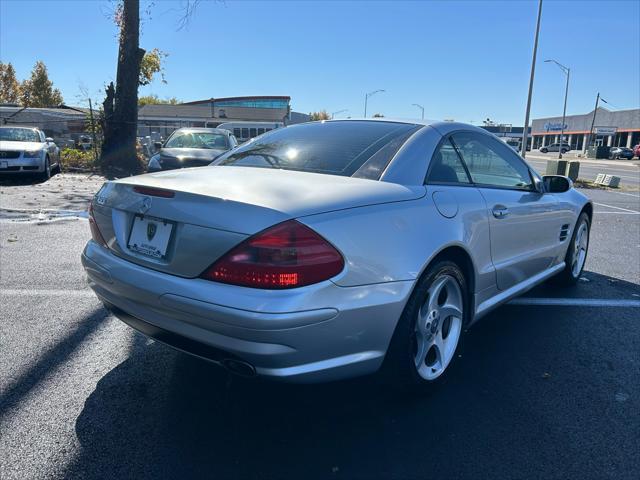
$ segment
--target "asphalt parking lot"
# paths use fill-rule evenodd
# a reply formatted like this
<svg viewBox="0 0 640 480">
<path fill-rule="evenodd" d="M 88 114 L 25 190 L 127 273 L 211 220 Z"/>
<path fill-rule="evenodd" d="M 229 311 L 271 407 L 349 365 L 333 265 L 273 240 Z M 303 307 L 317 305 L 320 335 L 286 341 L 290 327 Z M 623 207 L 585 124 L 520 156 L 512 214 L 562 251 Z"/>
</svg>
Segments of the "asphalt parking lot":
<svg viewBox="0 0 640 480">
<path fill-rule="evenodd" d="M 467 333 L 462 356 L 447 383 L 427 397 L 405 397 L 380 388 L 375 377 L 324 385 L 297 386 L 241 379 L 141 336 L 108 314 L 86 286 L 78 257 L 90 235 L 82 212 L 101 179 L 59 177 L 44 185 L 0 185 L 0 476 L 4 479 L 43 478 L 400 478 L 636 478 L 640 467 L 640 197 L 639 191 L 583 190 L 596 205 L 590 250 L 583 278 L 574 290 L 544 285 L 489 315 Z"/>
</svg>

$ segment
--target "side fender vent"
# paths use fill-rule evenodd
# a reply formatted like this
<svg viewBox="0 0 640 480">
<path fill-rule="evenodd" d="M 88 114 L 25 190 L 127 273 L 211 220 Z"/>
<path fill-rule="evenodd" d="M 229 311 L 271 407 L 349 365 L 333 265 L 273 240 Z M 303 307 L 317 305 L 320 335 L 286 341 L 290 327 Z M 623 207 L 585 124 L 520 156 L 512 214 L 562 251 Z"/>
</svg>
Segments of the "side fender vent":
<svg viewBox="0 0 640 480">
<path fill-rule="evenodd" d="M 563 224 L 561 228 L 559 238 L 560 241 L 564 241 L 567 239 L 569 231 L 569 224 Z"/>
</svg>

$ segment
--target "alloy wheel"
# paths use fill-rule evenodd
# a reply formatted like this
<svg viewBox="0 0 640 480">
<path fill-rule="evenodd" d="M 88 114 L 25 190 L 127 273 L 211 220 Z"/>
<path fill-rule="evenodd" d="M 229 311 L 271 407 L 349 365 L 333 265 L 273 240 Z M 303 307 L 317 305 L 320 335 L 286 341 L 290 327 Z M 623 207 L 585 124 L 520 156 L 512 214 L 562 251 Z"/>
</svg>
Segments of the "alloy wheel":
<svg viewBox="0 0 640 480">
<path fill-rule="evenodd" d="M 418 317 L 415 322 L 414 361 L 417 373 L 426 380 L 435 380 L 443 373 L 451 361 L 455 353 L 462 329 L 463 309 L 463 297 L 459 284 L 453 276 L 444 275 L 435 279 L 428 291 L 427 299 L 418 312 Z"/>
<path fill-rule="evenodd" d="M 586 257 L 588 245 L 588 227 L 586 221 L 583 220 L 579 226 L 574 241 L 573 255 L 571 268 L 572 274 L 575 278 L 579 276 L 583 268 Z"/>
</svg>

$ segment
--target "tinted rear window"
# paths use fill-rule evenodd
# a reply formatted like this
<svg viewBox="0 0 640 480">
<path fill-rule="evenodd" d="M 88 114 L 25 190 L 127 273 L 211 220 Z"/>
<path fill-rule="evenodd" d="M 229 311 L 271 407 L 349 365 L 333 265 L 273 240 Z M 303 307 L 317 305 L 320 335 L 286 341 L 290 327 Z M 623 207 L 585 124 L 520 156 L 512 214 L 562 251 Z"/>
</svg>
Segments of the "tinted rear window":
<svg viewBox="0 0 640 480">
<path fill-rule="evenodd" d="M 367 175 L 356 175 L 377 179 L 395 153 L 411 134 L 421 127 L 413 124 L 372 121 L 337 121 L 335 122 L 318 122 L 296 125 L 275 130 L 223 156 L 216 164 L 225 165 L 273 168 L 313 172 L 346 176 L 352 176 L 362 168 L 367 171 Z M 371 165 L 366 163 L 372 159 Z"/>
</svg>

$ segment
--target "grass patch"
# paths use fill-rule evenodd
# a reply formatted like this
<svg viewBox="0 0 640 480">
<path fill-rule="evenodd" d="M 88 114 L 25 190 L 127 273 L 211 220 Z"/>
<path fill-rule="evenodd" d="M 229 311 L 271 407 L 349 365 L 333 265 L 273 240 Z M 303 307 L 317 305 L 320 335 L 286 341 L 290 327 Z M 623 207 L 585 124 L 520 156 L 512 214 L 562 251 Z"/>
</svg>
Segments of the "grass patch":
<svg viewBox="0 0 640 480">
<path fill-rule="evenodd" d="M 95 162 L 93 151 L 85 151 L 74 149 L 66 148 L 60 151 L 60 155 L 63 171 L 82 172 L 91 172 L 95 171 L 97 166 Z"/>
</svg>

